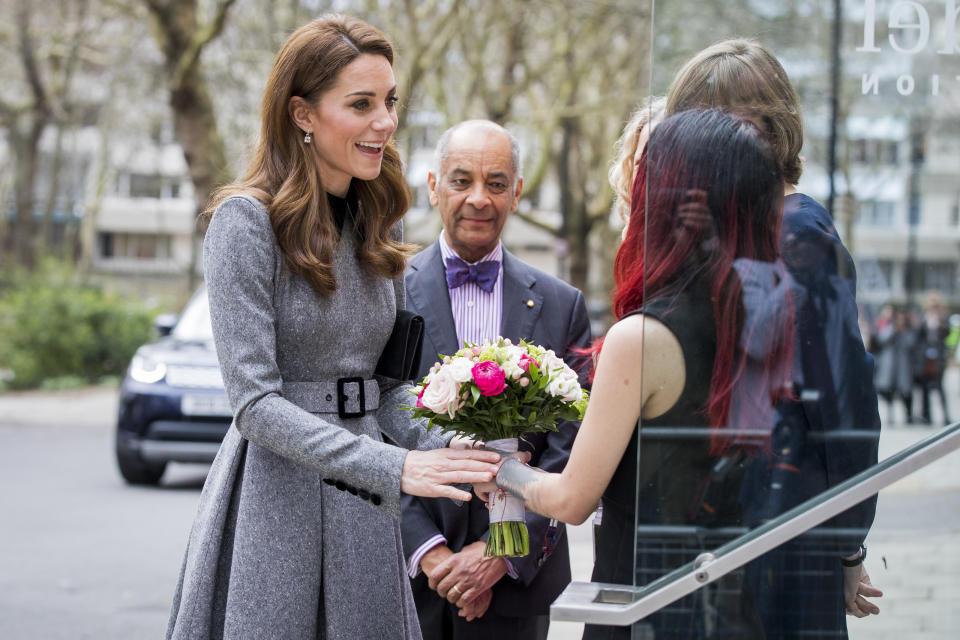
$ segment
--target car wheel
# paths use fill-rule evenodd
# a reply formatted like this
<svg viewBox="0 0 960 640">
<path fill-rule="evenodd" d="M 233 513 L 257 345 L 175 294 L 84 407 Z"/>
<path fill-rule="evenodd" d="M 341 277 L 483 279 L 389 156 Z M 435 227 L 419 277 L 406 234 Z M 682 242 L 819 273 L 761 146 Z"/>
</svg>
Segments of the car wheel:
<svg viewBox="0 0 960 640">
<path fill-rule="evenodd" d="M 125 438 L 118 433 L 116 441 L 116 457 L 119 471 L 121 475 L 128 484 L 135 485 L 157 485 L 167 466 L 167 462 L 152 463 L 144 461 L 137 451 L 124 442 Z"/>
</svg>

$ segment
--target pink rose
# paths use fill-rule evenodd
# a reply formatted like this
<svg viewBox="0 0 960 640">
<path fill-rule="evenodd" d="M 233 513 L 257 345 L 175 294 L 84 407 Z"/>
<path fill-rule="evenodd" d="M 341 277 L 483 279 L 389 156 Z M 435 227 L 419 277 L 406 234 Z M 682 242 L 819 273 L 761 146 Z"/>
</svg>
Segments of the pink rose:
<svg viewBox="0 0 960 640">
<path fill-rule="evenodd" d="M 518 365 L 523 371 L 528 372 L 530 367 L 531 363 L 537 364 L 536 360 L 530 357 L 528 354 L 525 353 L 521 355 Z"/>
<path fill-rule="evenodd" d="M 503 392 L 506 387 L 504 371 L 493 361 L 483 361 L 474 365 L 472 369 L 472 375 L 482 396 L 494 396 Z"/>
</svg>

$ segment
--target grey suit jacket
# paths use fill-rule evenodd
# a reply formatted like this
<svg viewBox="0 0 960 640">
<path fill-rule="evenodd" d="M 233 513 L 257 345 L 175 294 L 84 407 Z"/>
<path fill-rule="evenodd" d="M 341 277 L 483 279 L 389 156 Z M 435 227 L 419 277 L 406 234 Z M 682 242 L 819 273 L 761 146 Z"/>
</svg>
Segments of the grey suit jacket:
<svg viewBox="0 0 960 640">
<path fill-rule="evenodd" d="M 570 362 L 569 347 L 587 347 L 590 340 L 590 328 L 584 299 L 580 291 L 560 280 L 526 264 L 504 249 L 503 256 L 503 280 L 502 335 L 514 341 L 524 339 L 552 349 Z M 546 614 L 550 604 L 571 579 L 565 532 L 561 532 L 561 541 L 552 555 L 541 565 L 537 557 L 543 545 L 549 519 L 528 511 L 527 516 L 531 553 L 526 557 L 510 559 L 519 574 L 519 581 L 504 576 L 494 588 L 494 596 L 490 609 L 483 619 L 488 623 L 494 615 L 523 616 Z M 420 375 L 424 375 L 440 354 L 449 355 L 459 349 L 439 245 L 435 243 L 409 261 L 405 279 L 408 308 L 424 317 L 425 331 Z M 459 506 L 450 500 L 422 499 L 404 495 L 402 526 L 405 555 L 409 558 L 423 543 L 439 533 L 445 535 L 449 547 L 455 551 L 475 541 L 487 538 L 488 513 L 479 499 Z M 556 433 L 534 435 L 522 447 L 532 452 L 531 464 L 552 471 L 561 471 L 566 462 L 578 426 L 573 423 L 561 423 Z M 421 600 L 437 599 L 422 574 L 412 582 L 422 625 L 427 626 Z"/>
<path fill-rule="evenodd" d="M 333 260 L 339 288 L 334 294 L 322 297 L 286 266 L 264 207 L 252 197 L 225 200 L 214 215 L 204 243 L 204 265 L 216 346 L 225 385 L 235 417 L 208 476 L 190 538 L 167 633 L 171 638 L 421 638 L 399 542 L 400 476 L 407 448 L 435 448 L 445 442 L 399 408 L 409 397 L 402 388 L 381 386 L 380 407 L 356 418 L 343 418 L 322 408 L 324 398 L 300 392 L 314 384 L 349 377 L 370 379 L 393 324 L 397 305 L 403 303 L 400 283 L 368 274 L 357 259 L 351 231 L 345 226 Z M 382 433 L 401 446 L 383 443 Z"/>
</svg>

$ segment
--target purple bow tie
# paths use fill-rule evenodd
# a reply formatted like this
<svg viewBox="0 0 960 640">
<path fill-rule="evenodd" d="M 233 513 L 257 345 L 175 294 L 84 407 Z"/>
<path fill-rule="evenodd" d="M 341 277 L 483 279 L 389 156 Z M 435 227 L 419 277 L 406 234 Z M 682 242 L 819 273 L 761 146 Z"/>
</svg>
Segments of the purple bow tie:
<svg viewBox="0 0 960 640">
<path fill-rule="evenodd" d="M 487 293 L 492 291 L 499 274 L 500 262 L 492 260 L 469 264 L 458 257 L 449 257 L 445 259 L 447 285 L 451 289 L 455 289 L 469 282 L 473 282 Z"/>
</svg>

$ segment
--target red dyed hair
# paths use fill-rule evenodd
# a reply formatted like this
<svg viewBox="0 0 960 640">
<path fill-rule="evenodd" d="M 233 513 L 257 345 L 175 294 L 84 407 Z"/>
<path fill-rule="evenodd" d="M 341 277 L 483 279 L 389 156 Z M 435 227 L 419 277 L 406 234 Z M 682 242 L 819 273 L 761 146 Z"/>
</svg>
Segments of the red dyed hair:
<svg viewBox="0 0 960 640">
<path fill-rule="evenodd" d="M 742 286 L 733 261 L 742 258 L 769 263 L 777 260 L 784 179 L 773 152 L 761 133 L 749 122 L 714 109 L 685 112 L 669 117 L 655 128 L 639 162 L 632 193 L 632 209 L 628 228 L 614 264 L 615 287 L 614 312 L 618 319 L 654 299 L 676 295 L 698 280 L 707 284 L 711 296 L 716 330 L 716 349 L 706 410 L 711 428 L 726 427 L 734 384 L 747 362 L 739 344 L 744 321 Z M 776 332 L 776 340 L 767 354 L 763 370 L 772 376 L 792 356 L 792 312 L 778 316 L 783 325 Z M 732 439 L 715 432 L 711 440 L 711 451 L 718 454 L 728 447 Z"/>
</svg>

